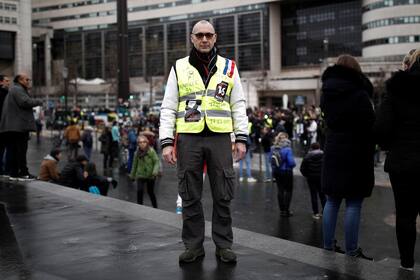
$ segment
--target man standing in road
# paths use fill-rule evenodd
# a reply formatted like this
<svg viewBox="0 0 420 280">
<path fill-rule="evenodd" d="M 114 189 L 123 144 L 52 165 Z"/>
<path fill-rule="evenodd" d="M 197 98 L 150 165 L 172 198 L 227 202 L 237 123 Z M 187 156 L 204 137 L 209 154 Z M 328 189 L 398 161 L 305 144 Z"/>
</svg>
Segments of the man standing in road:
<svg viewBox="0 0 420 280">
<path fill-rule="evenodd" d="M 166 162 L 172 164 L 177 163 L 179 193 L 183 200 L 183 221 L 182 238 L 186 249 L 179 257 L 180 262 L 193 262 L 204 255 L 204 218 L 201 200 L 203 184 L 203 166 L 206 161 L 213 199 L 212 238 L 216 245 L 216 255 L 222 262 L 236 262 L 236 255 L 231 249 L 233 241 L 232 224 L 230 209 L 230 202 L 233 197 L 235 181 L 235 175 L 233 165 L 230 133 L 234 132 L 236 137 L 234 152 L 235 160 L 240 160 L 245 156 L 248 131 L 248 119 L 246 115 L 246 104 L 238 72 L 234 61 L 218 55 L 215 45 L 217 37 L 213 25 L 203 20 L 194 25 L 191 36 L 191 41 L 194 46 L 190 52 L 190 56 L 177 60 L 169 75 L 164 98 L 161 109 L 160 130 L 160 139 L 163 150 L 163 157 Z M 176 155 L 174 149 L 174 134 L 178 134 Z"/>
<path fill-rule="evenodd" d="M 0 119 L 1 121 L 2 107 L 3 109 L 4 100 L 5 100 L 8 93 L 9 88 L 10 84 L 10 81 L 8 77 L 3 75 L 0 75 Z M 6 149 L 6 144 L 5 137 L 0 137 L 0 176 L 2 176 L 6 175 L 6 171 L 5 168 L 6 168 L 4 160 L 4 156 Z"/>
<path fill-rule="evenodd" d="M 14 85 L 10 88 L 9 93 L 4 101 L 2 114 L 0 124 L 0 133 L 7 133 L 1 136 L 7 140 L 7 153 L 10 153 L 7 164 L 10 169 L 10 180 L 14 181 L 18 180 L 23 181 L 34 180 L 36 177 L 30 174 L 27 167 L 26 155 L 28 146 L 29 135 L 30 131 L 35 131 L 36 129 L 35 121 L 33 113 L 33 107 L 42 105 L 42 101 L 33 99 L 29 95 L 29 90 L 31 87 L 31 79 L 25 74 L 18 74 L 14 80 Z"/>
</svg>

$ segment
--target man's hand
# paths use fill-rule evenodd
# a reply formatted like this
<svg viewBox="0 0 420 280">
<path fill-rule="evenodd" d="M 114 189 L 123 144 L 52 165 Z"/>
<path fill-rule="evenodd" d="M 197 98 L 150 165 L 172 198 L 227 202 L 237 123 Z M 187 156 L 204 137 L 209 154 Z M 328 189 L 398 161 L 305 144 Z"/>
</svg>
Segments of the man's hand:
<svg viewBox="0 0 420 280">
<path fill-rule="evenodd" d="M 244 143 L 238 142 L 236 144 L 235 142 L 234 153 L 235 154 L 233 154 L 235 162 L 242 160 L 245 156 L 246 152 L 246 145 Z"/>
<path fill-rule="evenodd" d="M 172 146 L 167 146 L 163 149 L 162 153 L 163 159 L 168 163 L 173 165 L 176 164 L 177 160 L 175 153 L 174 147 Z"/>
</svg>

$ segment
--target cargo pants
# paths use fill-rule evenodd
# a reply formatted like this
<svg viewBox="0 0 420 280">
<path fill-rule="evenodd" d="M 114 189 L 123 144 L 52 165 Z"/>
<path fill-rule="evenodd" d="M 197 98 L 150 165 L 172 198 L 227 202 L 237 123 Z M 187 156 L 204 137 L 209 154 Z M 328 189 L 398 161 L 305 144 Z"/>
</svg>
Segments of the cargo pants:
<svg viewBox="0 0 420 280">
<path fill-rule="evenodd" d="M 212 238 L 217 247 L 222 248 L 231 248 L 233 242 L 232 223 L 230 208 L 230 202 L 234 195 L 235 177 L 235 173 L 233 169 L 233 164 L 230 133 L 221 133 L 217 134 L 206 135 L 198 134 L 178 134 L 177 148 L 178 190 L 183 202 L 183 219 L 182 238 L 186 248 L 193 249 L 200 248 L 204 242 L 205 228 L 205 222 L 201 200 L 203 187 L 203 167 L 205 161 L 207 165 L 207 171 L 210 182 L 213 203 L 212 226 Z"/>
</svg>

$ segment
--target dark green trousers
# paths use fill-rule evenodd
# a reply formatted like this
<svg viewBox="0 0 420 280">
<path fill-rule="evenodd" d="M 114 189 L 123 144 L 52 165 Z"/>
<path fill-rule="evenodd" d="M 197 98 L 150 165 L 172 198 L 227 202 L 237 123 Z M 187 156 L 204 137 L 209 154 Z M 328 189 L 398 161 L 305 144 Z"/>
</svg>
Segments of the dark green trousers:
<svg viewBox="0 0 420 280">
<path fill-rule="evenodd" d="M 179 189 L 179 193 L 183 201 L 183 221 L 182 238 L 186 248 L 197 248 L 201 247 L 204 241 L 204 218 L 201 200 L 203 187 L 203 173 L 204 161 L 207 165 L 207 173 L 209 177 L 213 202 L 212 229 L 212 238 L 216 245 L 221 248 L 231 248 L 233 240 L 232 226 L 232 222 L 230 210 L 230 202 L 233 197 L 235 181 L 235 174 L 233 168 L 233 164 L 230 135 L 226 133 L 208 135 L 198 134 L 180 134 L 178 138 L 177 147 L 177 153 L 178 157 L 177 162 Z"/>
</svg>

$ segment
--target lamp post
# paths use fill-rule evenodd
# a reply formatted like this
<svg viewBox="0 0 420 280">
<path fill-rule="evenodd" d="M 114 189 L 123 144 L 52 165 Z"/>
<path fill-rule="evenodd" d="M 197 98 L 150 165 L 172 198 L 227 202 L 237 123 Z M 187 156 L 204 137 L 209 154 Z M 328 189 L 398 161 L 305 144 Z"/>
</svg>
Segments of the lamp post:
<svg viewBox="0 0 420 280">
<path fill-rule="evenodd" d="M 127 6 L 127 0 L 117 0 L 117 15 L 118 37 L 118 98 L 122 98 L 124 102 L 128 99 L 129 93 L 129 84 L 128 49 L 128 29 Z"/>
<path fill-rule="evenodd" d="M 62 76 L 64 80 L 64 89 L 65 107 L 65 111 L 67 114 L 68 108 L 68 68 L 66 67 L 65 66 L 62 70 Z"/>
</svg>

